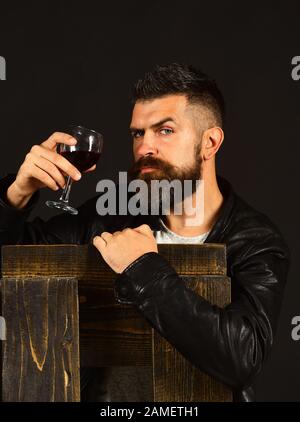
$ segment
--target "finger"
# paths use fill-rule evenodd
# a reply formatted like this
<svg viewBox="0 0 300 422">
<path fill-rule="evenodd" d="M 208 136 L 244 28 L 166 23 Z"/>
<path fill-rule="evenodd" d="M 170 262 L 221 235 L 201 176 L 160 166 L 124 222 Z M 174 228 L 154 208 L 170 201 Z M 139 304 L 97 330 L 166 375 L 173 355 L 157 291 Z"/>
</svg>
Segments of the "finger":
<svg viewBox="0 0 300 422">
<path fill-rule="evenodd" d="M 48 139 L 42 143 L 40 144 L 44 147 L 52 150 L 56 148 L 57 144 L 61 143 L 69 145 L 75 145 L 77 142 L 76 138 L 73 137 L 69 134 L 61 132 L 54 132 Z"/>
<path fill-rule="evenodd" d="M 39 145 L 36 145 L 31 148 L 30 154 L 32 154 L 37 155 L 46 159 L 51 162 L 68 175 L 74 180 L 78 180 L 81 178 L 81 174 L 76 167 L 71 164 L 68 160 L 61 155 L 54 151 L 52 151 Z"/>
<path fill-rule="evenodd" d="M 103 240 L 107 243 L 108 243 L 109 239 L 110 241 L 113 236 L 111 233 L 107 232 L 102 232 L 101 235 L 100 235 Z"/>
<path fill-rule="evenodd" d="M 88 169 L 82 172 L 85 173 L 90 172 L 95 170 L 96 168 L 96 164 L 93 165 L 93 166 Z"/>
<path fill-rule="evenodd" d="M 152 231 L 149 225 L 145 224 L 143 224 L 135 228 L 134 229 L 134 230 L 142 234 L 148 235 L 150 232 L 152 235 Z"/>
<path fill-rule="evenodd" d="M 57 191 L 59 188 L 56 183 L 54 179 L 49 176 L 47 172 L 44 171 L 38 167 L 34 165 L 30 170 L 30 176 L 40 181 L 46 186 L 55 191 Z"/>
<path fill-rule="evenodd" d="M 55 180 L 56 184 L 60 186 L 62 189 L 65 185 L 65 179 L 61 172 L 59 170 L 53 163 L 46 159 L 40 156 L 34 155 L 33 156 L 33 163 L 42 170 L 43 170 L 48 173 L 50 177 Z"/>
<path fill-rule="evenodd" d="M 93 245 L 100 251 L 101 255 L 103 250 L 106 246 L 106 244 L 105 240 L 104 240 L 99 236 L 95 236 L 93 239 Z"/>
</svg>

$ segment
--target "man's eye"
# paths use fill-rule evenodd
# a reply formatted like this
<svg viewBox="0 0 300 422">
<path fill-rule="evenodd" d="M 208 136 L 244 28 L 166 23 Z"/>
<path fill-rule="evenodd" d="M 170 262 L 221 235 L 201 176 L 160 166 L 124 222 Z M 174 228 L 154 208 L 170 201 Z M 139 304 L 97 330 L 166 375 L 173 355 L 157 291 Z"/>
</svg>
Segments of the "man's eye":
<svg viewBox="0 0 300 422">
<path fill-rule="evenodd" d="M 162 134 L 168 135 L 172 133 L 173 133 L 173 129 L 167 128 L 162 128 L 161 130 L 160 128 L 160 133 L 165 132 Z"/>
</svg>

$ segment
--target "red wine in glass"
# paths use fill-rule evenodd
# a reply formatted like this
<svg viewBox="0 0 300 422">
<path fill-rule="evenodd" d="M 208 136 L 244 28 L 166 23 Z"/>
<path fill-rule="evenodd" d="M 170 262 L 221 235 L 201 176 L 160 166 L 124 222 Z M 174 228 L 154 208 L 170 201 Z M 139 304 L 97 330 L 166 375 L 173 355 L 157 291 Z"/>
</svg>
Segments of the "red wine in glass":
<svg viewBox="0 0 300 422">
<path fill-rule="evenodd" d="M 85 171 L 94 165 L 98 160 L 102 152 L 103 144 L 103 136 L 99 133 L 93 130 L 85 128 L 82 126 L 70 126 L 67 132 L 75 138 L 78 139 L 76 145 L 59 144 L 57 152 L 69 161 L 81 172 Z M 72 183 L 72 179 L 68 175 L 67 181 L 59 201 L 46 201 L 46 205 L 52 208 L 56 208 L 70 213 L 74 215 L 78 214 L 78 210 L 75 208 L 69 205 L 69 196 Z"/>
<path fill-rule="evenodd" d="M 101 154 L 100 152 L 88 151 L 80 151 L 82 150 L 67 151 L 65 150 L 60 152 L 60 154 L 73 164 L 80 172 L 82 172 L 88 169 L 97 163 L 98 159 L 99 159 Z"/>
</svg>

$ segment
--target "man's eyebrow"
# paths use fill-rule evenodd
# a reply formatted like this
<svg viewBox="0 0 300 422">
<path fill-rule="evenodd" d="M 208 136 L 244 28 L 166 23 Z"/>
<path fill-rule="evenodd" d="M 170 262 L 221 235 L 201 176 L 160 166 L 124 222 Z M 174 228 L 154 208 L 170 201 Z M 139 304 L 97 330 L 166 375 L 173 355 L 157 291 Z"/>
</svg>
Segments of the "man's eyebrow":
<svg viewBox="0 0 300 422">
<path fill-rule="evenodd" d="M 153 128 L 151 129 L 158 127 L 167 122 L 174 122 L 176 124 L 178 123 L 171 117 L 167 117 L 151 125 L 150 128 Z M 130 129 L 130 131 L 135 132 L 133 131 L 145 130 L 142 128 L 138 128 L 131 126 Z"/>
</svg>

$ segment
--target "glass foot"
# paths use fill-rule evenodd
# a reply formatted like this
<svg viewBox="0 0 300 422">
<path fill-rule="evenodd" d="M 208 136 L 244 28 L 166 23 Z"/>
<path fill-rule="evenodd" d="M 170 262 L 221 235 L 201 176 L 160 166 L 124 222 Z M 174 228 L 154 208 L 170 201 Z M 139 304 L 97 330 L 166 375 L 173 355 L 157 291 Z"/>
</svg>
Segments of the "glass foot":
<svg viewBox="0 0 300 422">
<path fill-rule="evenodd" d="M 78 210 L 62 202 L 50 201 L 46 201 L 46 205 L 51 208 L 56 208 L 70 213 L 71 214 L 76 215 L 78 214 Z"/>
</svg>

